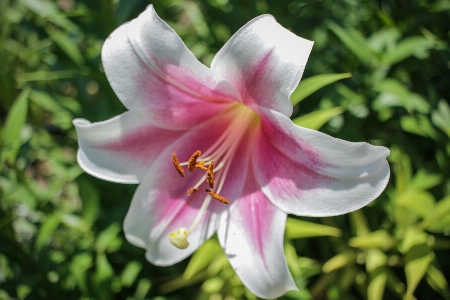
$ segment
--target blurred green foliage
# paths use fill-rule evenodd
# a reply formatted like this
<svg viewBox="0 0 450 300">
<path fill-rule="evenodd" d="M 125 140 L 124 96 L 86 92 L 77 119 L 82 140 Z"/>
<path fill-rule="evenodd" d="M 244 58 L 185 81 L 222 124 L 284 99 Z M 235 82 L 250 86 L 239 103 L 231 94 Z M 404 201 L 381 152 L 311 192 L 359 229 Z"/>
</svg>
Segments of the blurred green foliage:
<svg viewBox="0 0 450 300">
<path fill-rule="evenodd" d="M 295 123 L 351 141 L 365 141 L 390 148 L 391 180 L 385 192 L 369 206 L 344 216 L 316 219 L 290 217 L 287 222 L 285 248 L 288 265 L 299 288 L 299 292 L 290 292 L 282 299 L 450 299 L 448 283 L 450 276 L 450 109 L 449 105 L 450 59 L 450 1 L 324 0 L 215 0 L 195 1 L 165 0 L 154 2 L 157 13 L 174 28 L 197 57 L 208 66 L 215 54 L 234 32 L 255 16 L 269 12 L 284 26 L 301 36 L 316 41 L 302 83 L 293 95 Z M 130 245 L 124 237 L 121 225 L 136 186 L 128 186 L 104 182 L 83 173 L 76 163 L 77 140 L 71 121 L 78 117 L 100 122 L 126 110 L 109 86 L 102 68 L 100 54 L 103 41 L 117 26 L 137 16 L 150 2 L 142 0 L 1 0 L 0 5 L 0 168 L 0 299 L 257 299 L 242 284 L 231 268 L 216 239 L 209 240 L 191 258 L 171 267 L 159 268 L 145 261 L 143 250 Z"/>
</svg>

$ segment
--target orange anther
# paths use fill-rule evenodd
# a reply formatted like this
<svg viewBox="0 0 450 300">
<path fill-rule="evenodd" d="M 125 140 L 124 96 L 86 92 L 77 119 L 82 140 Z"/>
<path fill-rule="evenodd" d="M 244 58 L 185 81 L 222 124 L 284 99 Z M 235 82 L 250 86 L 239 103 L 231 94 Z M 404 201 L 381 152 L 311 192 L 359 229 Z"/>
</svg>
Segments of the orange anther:
<svg viewBox="0 0 450 300">
<path fill-rule="evenodd" d="M 201 162 L 197 162 L 195 166 L 197 168 L 204 171 L 207 171 L 208 169 L 205 165 L 203 161 L 199 161 Z"/>
<path fill-rule="evenodd" d="M 207 191 L 211 196 L 212 197 L 217 200 L 225 204 L 229 204 L 230 203 L 229 200 L 228 200 L 224 197 L 210 190 L 206 189 L 206 193 Z"/>
<path fill-rule="evenodd" d="M 209 165 L 207 172 L 207 178 L 206 180 L 211 188 L 214 188 L 214 182 L 215 184 L 214 176 L 214 172 L 213 174 L 214 168 L 214 163 L 212 160 L 211 163 Z"/>
<path fill-rule="evenodd" d="M 182 178 L 183 176 L 184 178 L 185 172 L 184 174 L 184 170 L 180 164 L 177 158 L 175 153 L 172 153 L 172 157 L 173 163 L 175 167 L 175 168 Z"/>
<path fill-rule="evenodd" d="M 201 151 L 199 150 L 197 150 L 190 158 L 188 162 L 188 167 L 191 173 L 192 172 L 193 172 L 197 162 L 197 158 L 201 155 Z"/>
<path fill-rule="evenodd" d="M 200 188 L 190 188 L 187 192 L 188 195 L 190 195 L 197 192 L 199 189 Z"/>
</svg>

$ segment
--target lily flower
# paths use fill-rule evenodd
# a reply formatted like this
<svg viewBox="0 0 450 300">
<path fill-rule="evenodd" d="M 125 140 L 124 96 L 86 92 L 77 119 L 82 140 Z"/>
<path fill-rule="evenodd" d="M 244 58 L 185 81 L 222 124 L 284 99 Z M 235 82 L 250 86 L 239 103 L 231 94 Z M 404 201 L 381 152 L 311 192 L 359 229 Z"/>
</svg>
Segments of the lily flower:
<svg viewBox="0 0 450 300">
<path fill-rule="evenodd" d="M 258 16 L 240 29 L 217 54 L 209 68 L 198 61 L 175 32 L 159 18 L 151 5 L 139 17 L 115 30 L 105 42 L 102 51 L 103 66 L 111 86 L 128 111 L 107 121 L 92 123 L 83 119 L 74 120 L 79 140 L 78 163 L 85 171 L 99 178 L 120 183 L 139 183 L 124 222 L 125 235 L 130 243 L 146 249 L 146 258 L 155 265 L 164 266 L 179 262 L 191 254 L 217 231 L 219 240 L 232 266 L 244 284 L 258 297 L 273 298 L 297 289 L 286 263 L 283 250 L 283 238 L 287 213 L 302 216 L 331 216 L 343 214 L 359 209 L 378 197 L 387 184 L 390 172 L 386 158 L 389 154 L 388 148 L 362 143 L 353 143 L 334 138 L 320 132 L 296 126 L 290 119 L 292 107 L 289 97 L 301 79 L 313 42 L 299 37 L 284 28 L 270 15 Z"/>
</svg>

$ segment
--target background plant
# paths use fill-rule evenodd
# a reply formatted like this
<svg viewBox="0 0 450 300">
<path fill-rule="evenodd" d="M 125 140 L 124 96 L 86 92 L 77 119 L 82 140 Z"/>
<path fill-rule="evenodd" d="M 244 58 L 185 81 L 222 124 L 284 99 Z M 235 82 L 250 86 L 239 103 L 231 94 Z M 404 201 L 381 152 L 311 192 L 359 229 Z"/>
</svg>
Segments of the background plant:
<svg viewBox="0 0 450 300">
<path fill-rule="evenodd" d="M 284 26 L 301 36 L 316 41 L 302 81 L 291 98 L 294 105 L 293 122 L 351 141 L 366 141 L 391 148 L 391 179 L 386 191 L 368 207 L 344 216 L 329 218 L 288 218 L 285 247 L 288 264 L 300 291 L 288 293 L 283 299 L 450 299 L 448 284 L 450 265 L 450 108 L 448 103 L 450 75 L 450 1 L 324 0 L 319 1 L 269 0 L 218 0 L 196 1 L 166 0 L 153 3 L 159 15 L 173 27 L 196 56 L 208 66 L 214 55 L 236 30 L 258 14 L 270 13 Z M 171 267 L 158 268 L 145 261 L 143 250 L 130 245 L 124 238 L 121 225 L 136 186 L 124 186 L 101 181 L 82 172 L 76 162 L 77 140 L 71 121 L 78 117 L 100 122 L 126 110 L 109 87 L 101 65 L 100 54 L 103 41 L 118 25 L 137 16 L 150 2 L 142 0 L 1 0 L 0 8 L 0 299 L 207 299 L 255 299 L 234 273 L 216 240 L 209 241 L 189 259 Z"/>
</svg>

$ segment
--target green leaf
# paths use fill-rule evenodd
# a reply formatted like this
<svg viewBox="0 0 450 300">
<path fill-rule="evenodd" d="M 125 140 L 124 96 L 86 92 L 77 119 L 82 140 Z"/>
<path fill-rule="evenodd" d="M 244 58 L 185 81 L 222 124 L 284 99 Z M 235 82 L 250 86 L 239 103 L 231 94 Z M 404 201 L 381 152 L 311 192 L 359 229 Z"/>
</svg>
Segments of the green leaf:
<svg viewBox="0 0 450 300">
<path fill-rule="evenodd" d="M 375 272 L 378 269 L 386 265 L 388 260 L 386 255 L 384 252 L 377 248 L 370 248 L 372 249 L 368 249 L 366 257 L 366 268 L 369 273 Z"/>
<path fill-rule="evenodd" d="M 80 66 L 83 64 L 84 60 L 83 56 L 82 56 L 79 48 L 74 40 L 69 38 L 69 36 L 65 33 L 51 27 L 47 27 L 46 30 L 50 37 L 76 64 Z"/>
<path fill-rule="evenodd" d="M 397 197 L 396 202 L 400 206 L 404 207 L 425 219 L 432 220 L 435 216 L 435 206 L 434 208 L 435 200 L 433 195 L 427 192 L 423 191 L 412 190 L 403 193 Z"/>
<path fill-rule="evenodd" d="M 126 287 L 130 287 L 133 284 L 142 268 L 142 266 L 140 262 L 134 261 L 130 261 L 126 266 L 122 273 L 121 278 L 122 285 Z"/>
<path fill-rule="evenodd" d="M 324 74 L 318 75 L 301 80 L 298 86 L 295 90 L 290 97 L 291 102 L 294 106 L 316 91 L 325 86 L 342 79 L 351 77 L 351 73 L 341 73 L 337 74 Z"/>
<path fill-rule="evenodd" d="M 437 133 L 431 123 L 427 116 L 422 115 L 414 116 L 403 116 L 400 120 L 400 124 L 403 130 L 410 133 L 416 134 L 421 136 L 428 137 L 435 139 L 438 137 Z"/>
<path fill-rule="evenodd" d="M 95 246 L 96 251 L 100 253 L 104 252 L 114 241 L 118 235 L 121 230 L 121 226 L 117 223 L 113 223 L 107 228 L 101 232 L 98 236 Z"/>
<path fill-rule="evenodd" d="M 3 131 L 2 138 L 1 150 L 0 165 L 3 165 L 4 161 L 5 161 L 11 157 L 15 157 L 21 145 L 22 141 L 21 136 L 21 132 L 25 124 L 27 115 L 28 105 L 28 97 L 30 92 L 30 88 L 25 88 L 19 95 L 16 99 L 12 106 L 6 119 Z"/>
<path fill-rule="evenodd" d="M 109 279 L 115 274 L 113 269 L 106 256 L 104 253 L 99 253 L 97 254 L 96 263 L 96 267 L 97 265 L 96 272 L 96 278 L 98 282 L 96 283 L 99 283 Z"/>
<path fill-rule="evenodd" d="M 72 78 L 79 74 L 84 74 L 85 72 L 78 70 L 62 70 L 58 71 L 39 71 L 21 74 L 17 76 L 17 80 L 20 82 L 35 81 L 48 81 L 68 78 Z"/>
<path fill-rule="evenodd" d="M 430 173 L 424 170 L 425 169 L 420 169 L 414 176 L 409 184 L 408 188 L 411 188 L 419 190 L 424 190 L 429 189 L 436 186 L 442 182 L 442 178 L 441 175 L 437 174 Z"/>
<path fill-rule="evenodd" d="M 202 288 L 205 293 L 207 293 L 211 294 L 219 292 L 222 287 L 223 287 L 224 283 L 225 283 L 223 279 L 219 277 L 214 277 L 208 279 L 203 283 Z"/>
<path fill-rule="evenodd" d="M 32 91 L 29 96 L 30 100 L 43 108 L 48 111 L 56 114 L 66 110 L 60 106 L 55 100 L 55 99 L 48 94 L 48 93 L 40 91 Z"/>
<path fill-rule="evenodd" d="M 412 93 L 404 86 L 404 84 L 395 79 L 390 78 L 383 80 L 380 84 L 376 85 L 375 90 L 379 91 L 380 95 L 374 100 L 373 105 L 374 110 L 380 111 L 387 108 L 391 107 L 400 106 L 405 108 L 409 112 L 417 111 L 424 114 L 430 112 L 430 105 L 427 100 L 422 97 L 418 94 Z"/>
<path fill-rule="evenodd" d="M 307 128 L 315 130 L 319 129 L 326 123 L 334 117 L 340 114 L 344 111 L 341 107 L 333 107 L 335 108 L 323 109 L 312 112 L 296 118 L 292 120 L 294 124 Z"/>
<path fill-rule="evenodd" d="M 53 215 L 49 215 L 41 226 L 39 230 L 39 232 L 36 238 L 35 245 L 36 251 L 40 251 L 43 246 L 50 243 L 50 238 L 51 236 L 60 224 L 61 222 L 61 214 L 59 213 L 54 213 Z"/>
<path fill-rule="evenodd" d="M 91 254 L 87 253 L 82 253 L 80 254 L 76 254 L 70 264 L 70 273 L 75 277 L 77 284 L 82 291 L 87 291 L 87 273 L 86 271 L 91 267 L 92 263 L 92 258 Z"/>
<path fill-rule="evenodd" d="M 286 225 L 286 230 L 285 232 L 287 237 L 291 239 L 311 237 L 320 236 L 330 236 L 339 237 L 342 233 L 340 229 L 333 227 L 315 223 L 305 221 L 291 218 L 287 218 Z"/>
<path fill-rule="evenodd" d="M 368 300 L 382 300 L 388 276 L 386 272 L 380 272 L 380 273 L 375 276 L 375 277 L 371 279 L 370 283 L 369 283 L 367 292 Z"/>
<path fill-rule="evenodd" d="M 335 23 L 330 21 L 331 22 L 327 22 L 327 26 L 332 30 L 341 41 L 362 63 L 369 64 L 372 62 L 373 56 L 372 51 L 363 36 L 357 31 L 353 29 L 343 29 Z"/>
<path fill-rule="evenodd" d="M 401 41 L 390 51 L 385 54 L 382 58 L 382 63 L 386 65 L 392 65 L 401 61 L 413 55 L 423 56 L 425 51 L 433 47 L 433 43 L 424 37 L 420 36 L 415 36 L 406 38 Z"/>
<path fill-rule="evenodd" d="M 433 287 L 436 291 L 440 290 L 441 291 L 446 291 L 447 295 L 449 294 L 448 291 L 448 284 L 446 279 L 442 271 L 441 271 L 436 267 L 432 264 L 430 264 L 428 269 L 427 270 L 427 274 L 429 278 L 433 283 L 434 287 Z"/>
<path fill-rule="evenodd" d="M 150 280 L 144 278 L 139 281 L 139 282 L 134 295 L 134 299 L 138 300 L 142 300 L 146 299 L 146 296 L 152 285 Z"/>
<path fill-rule="evenodd" d="M 407 284 L 407 290 L 406 295 L 412 295 L 420 281 L 426 273 L 431 262 L 433 257 L 433 253 L 430 250 L 428 245 L 425 242 L 424 244 L 416 245 L 410 248 L 405 258 L 407 262 L 405 266 L 405 272 Z"/>
<path fill-rule="evenodd" d="M 450 137 L 450 107 L 446 101 L 442 100 L 441 100 L 438 105 L 438 109 L 432 112 L 432 116 L 431 118 L 434 125 L 438 127 L 442 130 Z"/>
<path fill-rule="evenodd" d="M 188 265 L 182 277 L 187 280 L 191 278 L 199 272 L 208 266 L 214 258 L 218 256 L 218 254 L 222 251 L 221 247 L 215 239 L 210 239 L 201 246 L 194 254 L 190 260 Z"/>
<path fill-rule="evenodd" d="M 100 211 L 100 195 L 96 188 L 87 180 L 80 178 L 79 180 L 78 178 L 79 192 L 82 203 L 82 216 L 85 221 L 92 224 L 96 220 L 98 215 Z"/>
</svg>

